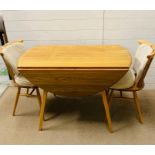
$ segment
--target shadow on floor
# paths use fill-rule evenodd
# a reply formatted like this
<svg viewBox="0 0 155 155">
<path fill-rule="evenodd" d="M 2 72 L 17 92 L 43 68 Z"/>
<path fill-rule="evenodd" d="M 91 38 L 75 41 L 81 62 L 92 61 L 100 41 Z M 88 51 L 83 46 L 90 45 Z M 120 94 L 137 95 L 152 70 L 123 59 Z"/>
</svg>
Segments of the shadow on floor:
<svg viewBox="0 0 155 155">
<path fill-rule="evenodd" d="M 90 96 L 92 97 L 79 98 L 79 99 L 55 97 L 49 97 L 47 101 L 45 112 L 45 113 L 49 113 L 47 114 L 52 116 L 47 118 L 45 119 L 48 120 L 49 120 L 57 117 L 64 114 L 69 114 L 74 112 L 78 112 L 79 114 L 79 121 L 92 121 L 101 122 L 105 121 L 105 116 L 104 107 L 100 96 Z M 134 118 L 136 118 L 136 115 L 133 102 L 130 100 L 114 99 L 112 100 L 111 113 L 112 121 L 115 122 L 125 121 L 127 122 L 133 119 Z M 54 116 L 53 114 L 54 112 Z"/>
</svg>

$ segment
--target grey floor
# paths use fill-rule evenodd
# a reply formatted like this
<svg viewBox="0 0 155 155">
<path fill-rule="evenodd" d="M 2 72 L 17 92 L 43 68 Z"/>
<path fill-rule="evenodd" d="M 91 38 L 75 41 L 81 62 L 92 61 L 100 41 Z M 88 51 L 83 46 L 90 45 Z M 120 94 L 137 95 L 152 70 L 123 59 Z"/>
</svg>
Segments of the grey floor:
<svg viewBox="0 0 155 155">
<path fill-rule="evenodd" d="M 3 94 L 8 86 L 9 82 L 9 79 L 6 68 L 3 61 L 1 57 L 0 58 L 0 96 Z"/>
<path fill-rule="evenodd" d="M 8 86 L 6 85 L 0 85 L 0 96 L 4 93 Z"/>
<path fill-rule="evenodd" d="M 9 81 L 8 76 L 0 76 L 0 96 L 4 93 L 7 88 L 9 84 Z"/>
<path fill-rule="evenodd" d="M 38 120 L 39 108 L 37 99 L 34 97 L 25 97 L 21 96 L 19 102 L 17 109 L 17 116 L 13 117 L 12 114 L 13 103 L 17 89 L 13 87 L 9 87 L 5 92 L 0 98 L 0 120 L 1 124 L 0 129 L 1 136 L 0 137 L 0 144 L 155 144 L 155 90 L 149 90 L 141 91 L 139 94 L 143 111 L 144 119 L 144 124 L 142 125 L 137 121 L 134 106 L 132 100 L 127 100 L 113 99 L 111 109 L 111 113 L 113 124 L 114 133 L 109 133 L 106 124 L 104 120 L 104 109 L 101 100 L 100 96 L 89 97 L 81 99 L 53 98 L 52 93 L 48 95 L 46 110 L 46 117 L 47 121 L 44 122 L 44 131 L 38 131 Z"/>
</svg>

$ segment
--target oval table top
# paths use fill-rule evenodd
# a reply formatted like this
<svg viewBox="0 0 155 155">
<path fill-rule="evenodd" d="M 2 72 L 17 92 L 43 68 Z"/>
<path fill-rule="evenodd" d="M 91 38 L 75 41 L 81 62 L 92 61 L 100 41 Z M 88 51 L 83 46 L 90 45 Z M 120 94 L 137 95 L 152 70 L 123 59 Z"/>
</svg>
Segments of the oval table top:
<svg viewBox="0 0 155 155">
<path fill-rule="evenodd" d="M 52 45 L 46 46 L 37 46 L 32 48 L 28 50 L 23 54 L 19 60 L 18 65 L 18 70 L 29 80 L 34 84 L 38 86 L 47 91 L 50 91 L 60 95 L 75 96 L 91 95 L 92 94 L 97 93 L 111 86 L 119 80 L 128 70 L 131 64 L 131 55 L 127 49 L 119 45 Z"/>
</svg>

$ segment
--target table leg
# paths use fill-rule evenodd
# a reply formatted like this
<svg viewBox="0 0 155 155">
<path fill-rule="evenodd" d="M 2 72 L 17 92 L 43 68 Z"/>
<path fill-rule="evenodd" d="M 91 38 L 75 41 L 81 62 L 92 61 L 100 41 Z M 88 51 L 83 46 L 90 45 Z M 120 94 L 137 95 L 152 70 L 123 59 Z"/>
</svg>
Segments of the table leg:
<svg viewBox="0 0 155 155">
<path fill-rule="evenodd" d="M 102 95 L 102 100 L 104 105 L 106 117 L 109 129 L 110 132 L 112 132 L 112 125 L 110 113 L 109 106 L 108 102 L 107 97 L 106 91 L 104 90 L 101 95 Z"/>
<path fill-rule="evenodd" d="M 42 104 L 40 92 L 38 87 L 37 89 L 36 87 L 37 96 L 39 103 L 39 109 L 41 106 L 41 102 Z"/>
<path fill-rule="evenodd" d="M 42 130 L 43 122 L 44 117 L 44 113 L 46 102 L 47 97 L 47 93 L 44 89 L 43 94 L 42 101 L 41 105 L 40 114 L 39 118 L 40 116 L 39 121 L 39 130 Z"/>
</svg>

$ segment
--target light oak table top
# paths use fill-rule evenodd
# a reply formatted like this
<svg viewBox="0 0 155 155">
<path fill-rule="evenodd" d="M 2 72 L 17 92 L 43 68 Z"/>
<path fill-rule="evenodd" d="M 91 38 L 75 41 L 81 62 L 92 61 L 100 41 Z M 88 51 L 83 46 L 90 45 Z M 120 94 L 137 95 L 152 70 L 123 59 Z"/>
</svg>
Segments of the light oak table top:
<svg viewBox="0 0 155 155">
<path fill-rule="evenodd" d="M 23 68 L 27 67 L 34 68 L 83 68 L 129 68 L 129 67 L 131 63 L 131 57 L 127 49 L 122 47 L 118 45 L 113 45 L 99 46 L 88 45 L 90 46 L 39 46 L 29 49 L 21 58 L 18 64 L 18 68 Z"/>
<path fill-rule="evenodd" d="M 126 48 L 119 45 L 72 45 L 74 46 L 68 45 L 64 46 L 60 45 L 55 45 L 51 46 L 40 46 L 34 47 L 26 51 L 20 59 L 18 63 L 18 68 L 21 73 L 29 80 L 34 84 L 48 91 L 53 92 L 57 94 L 74 95 L 72 96 L 80 95 L 80 96 L 93 94 L 103 90 L 104 89 L 109 87 L 120 79 L 128 70 L 131 64 L 131 56 Z"/>
</svg>

